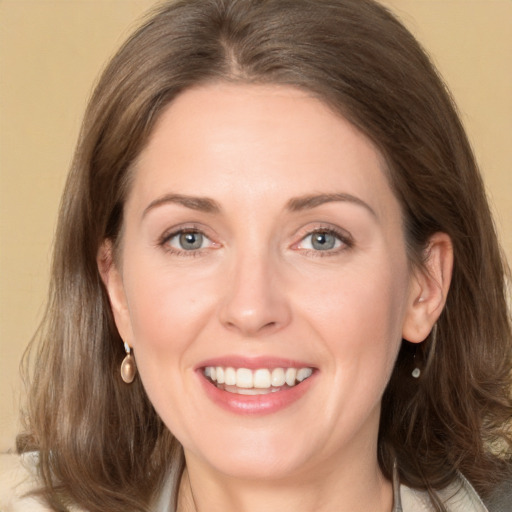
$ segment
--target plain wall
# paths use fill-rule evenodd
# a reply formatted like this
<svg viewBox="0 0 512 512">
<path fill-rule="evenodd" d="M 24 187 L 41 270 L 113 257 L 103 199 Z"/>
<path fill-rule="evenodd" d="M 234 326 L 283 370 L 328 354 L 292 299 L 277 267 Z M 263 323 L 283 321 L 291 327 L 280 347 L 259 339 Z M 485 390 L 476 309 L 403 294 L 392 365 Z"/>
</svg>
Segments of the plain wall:
<svg viewBox="0 0 512 512">
<path fill-rule="evenodd" d="M 59 200 L 85 106 L 94 82 L 107 59 L 136 25 L 140 15 L 155 2 L 151 0 L 0 0 L 0 452 L 9 451 L 14 445 L 21 392 L 21 383 L 18 367 L 22 353 L 35 331 L 44 309 L 52 242 Z M 512 153 L 511 149 L 512 115 L 512 0 L 388 0 L 383 3 L 392 7 L 424 45 L 439 67 L 454 95 L 482 169 L 506 253 L 512 261 Z"/>
</svg>

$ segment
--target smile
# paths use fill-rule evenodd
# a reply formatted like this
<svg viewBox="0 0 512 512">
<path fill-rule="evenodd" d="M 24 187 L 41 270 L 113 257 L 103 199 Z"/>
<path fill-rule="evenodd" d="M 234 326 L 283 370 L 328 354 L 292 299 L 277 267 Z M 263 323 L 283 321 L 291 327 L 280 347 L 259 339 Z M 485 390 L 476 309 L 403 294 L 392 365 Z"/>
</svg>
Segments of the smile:
<svg viewBox="0 0 512 512">
<path fill-rule="evenodd" d="M 287 368 L 272 368 L 274 369 L 261 368 L 254 370 L 246 368 L 239 368 L 216 366 L 208 366 L 203 369 L 203 375 L 220 389 L 231 393 L 243 395 L 258 395 L 272 393 L 286 389 L 289 389 L 304 381 L 312 375 L 313 369 L 308 367 L 298 368 L 289 367 Z"/>
</svg>

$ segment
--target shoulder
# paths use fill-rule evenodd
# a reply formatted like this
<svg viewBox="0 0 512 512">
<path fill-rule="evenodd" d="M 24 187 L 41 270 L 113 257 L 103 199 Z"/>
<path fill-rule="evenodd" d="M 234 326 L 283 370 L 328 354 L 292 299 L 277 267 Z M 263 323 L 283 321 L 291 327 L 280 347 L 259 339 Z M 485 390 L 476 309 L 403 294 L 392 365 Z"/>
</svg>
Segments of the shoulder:
<svg viewBox="0 0 512 512">
<path fill-rule="evenodd" d="M 489 512 L 512 512 L 512 479 L 509 479 L 496 488 L 486 502 Z"/>
<path fill-rule="evenodd" d="M 37 476 L 37 467 L 39 458 L 37 452 L 29 452 L 21 455 L 15 454 L 0 454 L 0 512 L 54 512 L 54 510 L 31 494 L 41 486 Z M 173 480 L 169 477 L 151 509 L 155 512 L 172 512 L 170 507 L 173 488 Z M 86 512 L 74 506 L 69 508 L 69 512 Z"/>
<path fill-rule="evenodd" d="M 34 452 L 29 452 L 21 455 L 15 454 L 0 454 L 0 512 L 52 512 L 51 508 L 44 504 L 36 497 L 30 494 L 41 486 L 37 478 L 38 453 Z M 81 511 L 73 509 L 73 512 L 79 512 Z"/>
<path fill-rule="evenodd" d="M 495 509 L 488 509 L 468 480 L 461 475 L 457 479 L 445 488 L 434 492 L 449 512 L 494 512 Z M 401 485 L 400 492 L 403 512 L 431 512 L 434 510 L 427 492 L 425 491 L 417 490 Z M 497 510 L 495 512 L 511 512 L 512 509 Z"/>
<path fill-rule="evenodd" d="M 35 490 L 38 484 L 36 476 L 37 454 L 33 453 L 28 453 L 23 455 L 13 454 L 0 454 L 0 511 L 5 512 L 43 512 L 50 511 L 50 509 L 38 501 L 35 497 L 27 496 L 27 494 Z"/>
</svg>

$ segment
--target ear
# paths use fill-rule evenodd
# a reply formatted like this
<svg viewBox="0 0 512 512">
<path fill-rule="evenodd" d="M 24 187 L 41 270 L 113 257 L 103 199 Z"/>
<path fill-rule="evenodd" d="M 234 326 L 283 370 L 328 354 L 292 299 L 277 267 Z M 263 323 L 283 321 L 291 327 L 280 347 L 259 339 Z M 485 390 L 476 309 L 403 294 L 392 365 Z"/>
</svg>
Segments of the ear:
<svg viewBox="0 0 512 512">
<path fill-rule="evenodd" d="M 413 343 L 422 343 L 430 333 L 444 308 L 451 280 L 453 265 L 453 247 L 450 237 L 445 233 L 436 233 L 430 239 L 425 251 L 424 266 L 415 270 L 412 276 L 407 309 L 402 330 L 402 338 Z"/>
<path fill-rule="evenodd" d="M 109 240 L 105 240 L 100 247 L 97 254 L 97 263 L 100 275 L 109 297 L 111 308 L 118 331 L 123 341 L 131 347 L 133 346 L 132 342 L 133 338 L 129 311 L 121 272 L 114 260 L 112 242 Z"/>
</svg>

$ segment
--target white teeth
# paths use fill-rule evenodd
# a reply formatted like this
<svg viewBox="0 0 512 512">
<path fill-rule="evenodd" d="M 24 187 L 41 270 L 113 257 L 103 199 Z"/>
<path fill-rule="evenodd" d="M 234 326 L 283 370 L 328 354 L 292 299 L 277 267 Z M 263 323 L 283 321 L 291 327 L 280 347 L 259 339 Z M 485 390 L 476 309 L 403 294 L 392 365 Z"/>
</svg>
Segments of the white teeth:
<svg viewBox="0 0 512 512">
<path fill-rule="evenodd" d="M 229 367 L 224 369 L 224 381 L 226 385 L 236 385 L 236 372 L 234 368 Z"/>
<path fill-rule="evenodd" d="M 236 369 L 236 386 L 240 388 L 253 388 L 253 374 L 251 370 L 243 368 Z"/>
<path fill-rule="evenodd" d="M 261 394 L 261 390 L 258 390 L 253 388 L 247 389 L 241 388 L 237 388 L 236 391 L 237 394 L 246 395 L 254 395 Z"/>
<path fill-rule="evenodd" d="M 294 368 L 288 368 L 286 371 L 285 376 L 286 384 L 292 387 L 295 383 L 297 372 L 298 371 Z"/>
<path fill-rule="evenodd" d="M 247 389 L 235 387 L 231 387 L 233 388 L 227 388 L 224 390 L 234 393 L 242 395 L 257 395 L 268 394 L 266 393 L 271 392 L 280 391 L 277 389 L 261 389 L 253 388 Z"/>
<path fill-rule="evenodd" d="M 310 368 L 302 368 L 297 371 L 297 375 L 296 377 L 297 381 L 301 382 L 306 379 L 312 375 L 312 369 Z"/>
<path fill-rule="evenodd" d="M 263 389 L 271 387 L 271 375 L 269 369 L 259 369 L 254 372 L 253 383 L 253 388 L 259 388 Z"/>
<path fill-rule="evenodd" d="M 218 367 L 209 366 L 204 369 L 204 375 L 219 386 L 226 390 L 243 394 L 259 394 L 271 391 L 277 391 L 284 386 L 292 387 L 310 377 L 313 373 L 313 369 L 308 367 L 298 368 L 278 368 L 270 369 L 262 368 L 255 370 L 244 368 L 223 367 L 217 366 Z"/>
<path fill-rule="evenodd" d="M 283 386 L 284 385 L 286 381 L 285 372 L 282 368 L 274 368 L 272 372 L 272 386 L 277 387 Z"/>
</svg>

